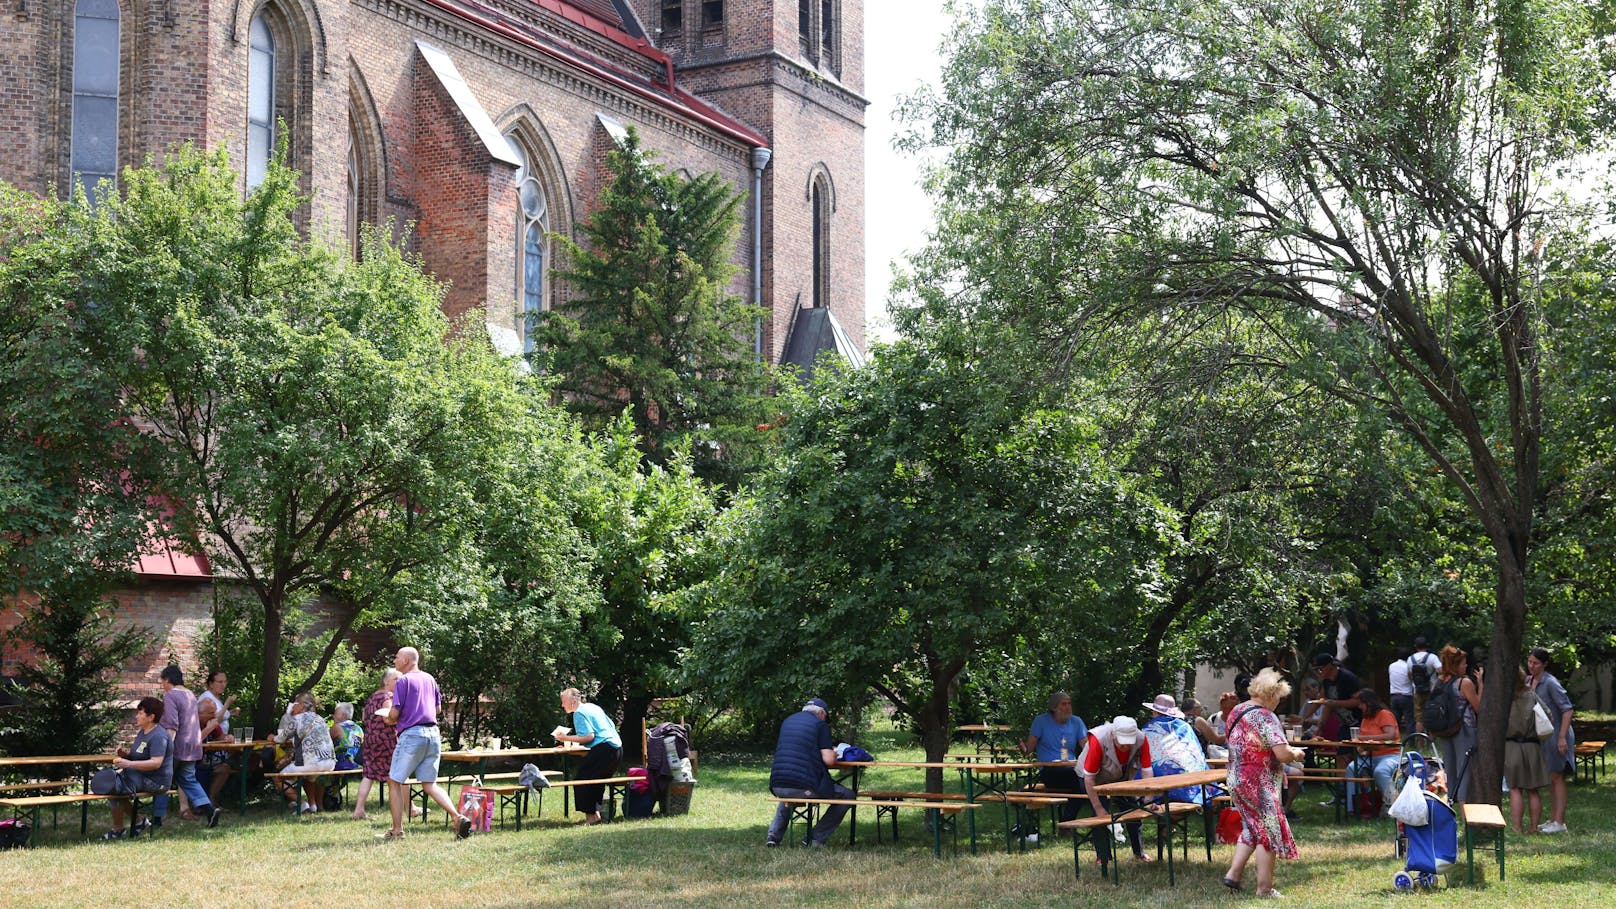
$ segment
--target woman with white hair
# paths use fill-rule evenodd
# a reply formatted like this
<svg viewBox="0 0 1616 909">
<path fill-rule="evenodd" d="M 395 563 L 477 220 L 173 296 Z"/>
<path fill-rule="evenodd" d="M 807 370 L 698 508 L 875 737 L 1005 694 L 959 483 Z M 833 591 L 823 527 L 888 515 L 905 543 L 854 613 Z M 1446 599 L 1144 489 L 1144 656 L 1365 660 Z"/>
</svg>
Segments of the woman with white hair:
<svg viewBox="0 0 1616 909">
<path fill-rule="evenodd" d="M 1226 731 L 1229 754 L 1227 786 L 1234 807 L 1241 819 L 1242 829 L 1229 870 L 1222 882 L 1229 890 L 1241 891 L 1244 868 L 1254 853 L 1257 858 L 1257 897 L 1281 898 L 1280 892 L 1273 889 L 1275 857 L 1290 859 L 1298 855 L 1282 806 L 1281 793 L 1285 783 L 1284 765 L 1303 760 L 1303 750 L 1287 744 L 1284 728 L 1274 710 L 1290 692 L 1290 686 L 1275 669 L 1265 667 L 1249 684 L 1249 699 L 1230 711 Z"/>
<path fill-rule="evenodd" d="M 388 667 L 383 676 L 380 686 L 365 702 L 362 719 L 364 736 L 360 746 L 360 761 L 362 776 L 356 796 L 352 818 L 359 820 L 367 819 L 366 803 L 373 784 L 387 782 L 394 749 L 397 743 L 398 731 L 396 727 L 385 722 L 384 716 L 392 707 L 393 691 L 401 674 L 396 668 Z M 412 816 L 421 810 L 411 805 Z"/>
</svg>

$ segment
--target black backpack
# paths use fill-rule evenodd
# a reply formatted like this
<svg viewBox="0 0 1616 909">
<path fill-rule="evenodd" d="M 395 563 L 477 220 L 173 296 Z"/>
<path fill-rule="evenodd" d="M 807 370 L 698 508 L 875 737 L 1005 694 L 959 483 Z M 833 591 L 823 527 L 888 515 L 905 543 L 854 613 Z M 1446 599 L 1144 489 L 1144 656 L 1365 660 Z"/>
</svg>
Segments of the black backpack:
<svg viewBox="0 0 1616 909">
<path fill-rule="evenodd" d="M 1409 665 L 1410 678 L 1414 691 L 1419 694 L 1428 695 L 1431 691 L 1433 681 L 1435 676 L 1429 664 L 1429 657 L 1427 653 L 1422 653 L 1410 658 Z"/>
<path fill-rule="evenodd" d="M 1456 678 L 1434 686 L 1425 704 L 1422 719 L 1427 733 L 1434 736 L 1446 738 L 1456 735 L 1460 730 L 1463 718 L 1459 701 L 1458 686 L 1460 679 Z"/>
</svg>

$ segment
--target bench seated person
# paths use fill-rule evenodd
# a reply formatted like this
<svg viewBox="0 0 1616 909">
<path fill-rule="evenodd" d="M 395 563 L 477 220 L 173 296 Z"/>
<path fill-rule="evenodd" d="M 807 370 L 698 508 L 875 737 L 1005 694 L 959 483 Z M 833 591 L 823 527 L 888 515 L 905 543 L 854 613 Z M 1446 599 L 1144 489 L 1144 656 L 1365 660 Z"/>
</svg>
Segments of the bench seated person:
<svg viewBox="0 0 1616 909">
<path fill-rule="evenodd" d="M 98 772 L 91 782 L 91 793 L 106 796 L 133 796 L 146 793 L 166 793 L 170 788 L 173 772 L 173 758 L 169 733 L 158 725 L 164 709 L 163 701 L 147 695 L 135 707 L 136 736 L 129 748 L 118 748 L 112 767 Z M 129 836 L 138 835 L 140 827 L 136 825 L 131 808 L 134 803 L 115 797 L 111 802 L 112 827 L 103 839 L 113 840 L 123 837 L 126 810 L 130 813 Z"/>
</svg>

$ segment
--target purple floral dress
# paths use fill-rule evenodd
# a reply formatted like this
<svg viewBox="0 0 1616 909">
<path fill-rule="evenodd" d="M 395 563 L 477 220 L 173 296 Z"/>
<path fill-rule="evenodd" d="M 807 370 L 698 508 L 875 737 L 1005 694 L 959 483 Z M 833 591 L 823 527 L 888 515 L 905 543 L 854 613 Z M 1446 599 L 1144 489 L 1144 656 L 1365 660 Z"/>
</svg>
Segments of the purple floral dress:
<svg viewBox="0 0 1616 909">
<path fill-rule="evenodd" d="M 1232 802 L 1243 822 L 1239 843 L 1266 848 L 1279 858 L 1290 859 L 1297 857 L 1297 849 L 1282 809 L 1281 794 L 1284 783 L 1283 767 L 1272 753 L 1272 747 L 1285 740 L 1283 727 L 1273 712 L 1252 701 L 1246 701 L 1231 711 L 1227 743 L 1229 751 L 1228 787 Z"/>
<path fill-rule="evenodd" d="M 387 780 L 398 735 L 396 726 L 387 725 L 381 717 L 376 716 L 377 711 L 391 707 L 391 697 L 384 691 L 378 690 L 370 696 L 365 705 L 363 722 L 365 734 L 361 744 L 361 760 L 364 777 L 376 781 Z"/>
</svg>

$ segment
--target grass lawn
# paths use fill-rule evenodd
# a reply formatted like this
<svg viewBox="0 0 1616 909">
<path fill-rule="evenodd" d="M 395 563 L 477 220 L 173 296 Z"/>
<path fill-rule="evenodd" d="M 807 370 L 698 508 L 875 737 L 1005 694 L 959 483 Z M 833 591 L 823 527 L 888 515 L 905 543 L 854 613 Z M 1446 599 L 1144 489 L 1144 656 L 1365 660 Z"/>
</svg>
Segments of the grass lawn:
<svg viewBox="0 0 1616 909">
<path fill-rule="evenodd" d="M 76 811 L 54 831 L 45 817 L 39 849 L 0 854 L 0 907 L 106 907 L 114 904 L 189 907 L 741 906 L 820 905 L 841 907 L 1114 906 L 1226 906 L 1247 903 L 1252 897 L 1226 894 L 1218 883 L 1231 850 L 1215 845 L 1213 866 L 1192 841 L 1190 863 L 1179 866 L 1178 887 L 1168 888 L 1165 865 L 1126 864 L 1121 888 L 1101 880 L 1086 849 L 1083 881 L 1073 881 L 1070 846 L 1062 839 L 1024 854 L 1004 855 L 1000 809 L 980 808 L 981 855 L 936 860 L 918 812 L 904 813 L 901 844 L 875 845 L 871 818 L 861 817 L 859 845 L 848 849 L 845 824 L 828 850 L 764 848 L 761 841 L 773 805 L 764 801 L 767 767 L 761 757 L 705 755 L 690 815 L 585 828 L 562 823 L 558 806 L 547 800 L 545 816 L 519 833 L 507 828 L 457 844 L 442 824 L 413 824 L 405 841 L 384 843 L 373 838 L 386 827 L 372 799 L 372 820 L 358 823 L 343 814 L 279 821 L 271 808 L 254 808 L 244 820 L 232 811 L 217 831 L 177 822 L 156 837 L 108 844 L 79 839 Z M 1277 885 L 1294 906 L 1599 907 L 1616 907 L 1616 778 L 1606 777 L 1598 786 L 1572 786 L 1567 835 L 1514 837 L 1508 843 L 1507 882 L 1478 854 L 1486 885 L 1419 895 L 1400 894 L 1390 887 L 1395 871 L 1390 822 L 1335 824 L 1318 788 L 1306 791 L 1296 831 L 1302 857 L 1279 865 Z M 871 748 L 881 758 L 918 758 L 918 752 L 877 737 Z M 866 786 L 916 786 L 920 778 L 889 771 Z M 105 810 L 91 815 L 92 830 L 106 825 Z"/>
</svg>

